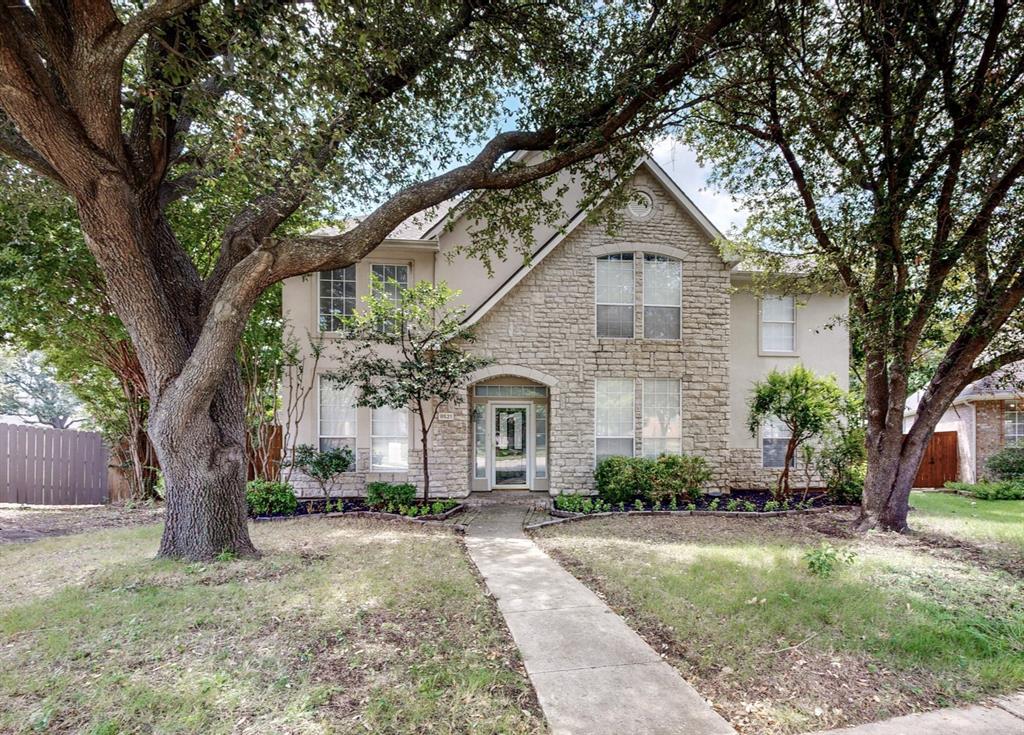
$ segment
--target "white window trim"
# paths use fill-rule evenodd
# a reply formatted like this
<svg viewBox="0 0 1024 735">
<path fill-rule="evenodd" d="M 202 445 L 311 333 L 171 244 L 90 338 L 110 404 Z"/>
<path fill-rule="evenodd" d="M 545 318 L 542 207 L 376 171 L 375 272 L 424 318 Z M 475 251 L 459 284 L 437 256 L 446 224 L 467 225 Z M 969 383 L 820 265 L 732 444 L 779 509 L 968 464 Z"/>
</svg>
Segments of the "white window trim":
<svg viewBox="0 0 1024 735">
<path fill-rule="evenodd" d="M 410 460 L 409 456 L 411 449 L 411 436 L 413 424 L 410 411 L 406 409 L 407 430 L 405 438 L 406 442 L 406 464 L 405 468 L 385 468 L 373 464 L 373 444 L 375 439 L 397 439 L 404 438 L 400 435 L 390 434 L 386 435 L 373 434 L 373 411 L 380 410 L 371 408 L 370 411 L 370 455 L 369 459 L 371 472 L 383 474 L 407 474 L 410 470 Z"/>
<path fill-rule="evenodd" d="M 593 428 L 594 442 L 593 447 L 594 467 L 598 466 L 598 460 L 597 443 L 599 438 L 612 439 L 621 439 L 630 438 L 631 442 L 631 450 L 630 457 L 636 457 L 636 379 L 634 378 L 605 376 L 604 378 L 595 378 L 593 385 L 594 404 L 593 421 Z M 629 380 L 633 388 L 631 396 L 631 411 L 633 431 L 631 436 L 598 436 L 597 431 L 597 390 L 598 382 L 603 379 L 612 380 Z"/>
<path fill-rule="evenodd" d="M 329 336 L 344 336 L 345 332 L 337 330 L 325 330 L 321 328 L 321 317 L 323 316 L 320 309 L 321 276 L 324 271 L 317 271 L 314 286 L 314 311 L 317 333 Z M 355 308 L 357 309 L 359 304 L 358 269 L 358 263 L 352 264 L 354 277 L 354 282 L 356 287 Z"/>
<path fill-rule="evenodd" d="M 620 341 L 636 339 L 636 304 L 637 300 L 636 289 L 636 270 L 637 252 L 623 250 L 613 253 L 609 253 L 593 256 L 594 278 L 593 282 L 594 310 L 594 334 L 596 340 L 616 340 Z M 597 297 L 597 277 L 598 262 L 603 258 L 614 255 L 623 255 L 626 254 L 631 255 L 633 294 L 632 302 L 598 302 Z M 622 337 L 602 336 L 598 334 L 598 305 L 613 306 L 630 306 L 633 310 L 633 334 L 628 337 Z"/>
<path fill-rule="evenodd" d="M 763 297 L 757 298 L 757 315 L 758 319 L 757 340 L 758 356 L 790 356 L 794 357 L 799 355 L 799 333 L 798 324 L 799 318 L 796 297 L 783 294 L 768 294 L 768 296 L 793 299 L 793 321 L 768 320 L 766 323 L 793 324 L 793 349 L 786 351 L 776 351 L 764 349 L 764 326 L 766 322 L 763 309 Z"/>
<path fill-rule="evenodd" d="M 645 418 L 645 396 L 644 383 L 648 380 L 676 380 L 678 386 L 679 406 L 680 434 L 682 433 L 682 413 L 683 409 L 682 392 L 682 380 L 670 378 L 643 378 L 640 382 L 641 405 L 640 420 L 640 428 L 641 456 L 648 456 L 644 445 L 645 437 L 643 432 L 646 423 Z M 678 437 L 678 452 L 677 456 L 682 456 L 683 452 L 683 436 Z"/>
<path fill-rule="evenodd" d="M 357 464 L 357 436 L 330 436 L 321 434 L 322 402 L 322 397 L 321 393 L 323 380 L 327 375 L 318 372 L 316 380 L 316 434 L 317 436 L 316 447 L 319 452 L 321 439 L 351 439 L 351 448 L 353 456 L 351 465 L 346 472 L 355 472 Z M 358 406 L 353 406 L 356 410 L 356 430 L 358 434 Z"/>
<path fill-rule="evenodd" d="M 682 299 L 676 307 L 679 312 L 679 334 L 674 337 L 646 337 L 646 316 L 645 309 L 649 306 L 663 308 L 671 308 L 670 305 L 656 304 L 647 304 L 646 299 L 647 279 L 646 264 L 648 255 L 674 261 L 678 264 L 679 272 L 680 293 L 682 297 L 683 289 L 683 261 L 674 257 L 652 252 L 650 253 L 644 252 L 640 254 L 644 265 L 641 299 L 641 331 L 645 340 L 659 342 L 677 342 L 682 340 Z"/>
<path fill-rule="evenodd" d="M 761 469 L 773 471 L 782 471 L 786 465 L 775 467 L 769 467 L 765 465 L 764 444 L 764 440 L 770 437 L 765 437 L 764 433 L 765 424 L 772 419 L 761 422 L 759 429 L 759 446 L 761 457 Z M 798 452 L 793 456 L 793 463 L 790 468 L 791 470 L 799 468 L 800 466 Z M 776 437 L 779 438 L 786 438 L 787 440 L 791 437 Z"/>
<path fill-rule="evenodd" d="M 1008 414 L 1017 414 L 1014 420 L 1015 426 L 1020 425 L 1022 420 L 1024 420 L 1024 401 L 1004 401 L 1002 428 L 1003 428 L 1003 446 L 1008 447 L 1017 446 L 1024 447 L 1024 434 L 1013 434 L 1013 439 L 1011 444 L 1010 435 L 1006 433 L 1007 417 Z M 1016 408 L 1008 408 L 1009 405 L 1016 405 Z"/>
</svg>

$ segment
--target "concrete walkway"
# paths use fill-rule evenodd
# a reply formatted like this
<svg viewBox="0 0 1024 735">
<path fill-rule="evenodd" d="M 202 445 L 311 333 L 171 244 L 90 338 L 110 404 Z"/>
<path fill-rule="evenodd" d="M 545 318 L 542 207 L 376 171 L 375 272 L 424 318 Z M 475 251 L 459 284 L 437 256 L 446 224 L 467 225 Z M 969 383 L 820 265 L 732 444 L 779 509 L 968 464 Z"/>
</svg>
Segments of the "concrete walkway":
<svg viewBox="0 0 1024 735">
<path fill-rule="evenodd" d="M 946 709 L 900 717 L 880 722 L 812 734 L 817 735 L 953 735 L 1024 735 L 1024 693 L 1013 696 L 1000 698 L 991 706 L 975 706 L 953 709 Z"/>
<path fill-rule="evenodd" d="M 521 530 L 527 508 L 497 505 L 483 508 L 473 517 L 466 535 L 466 547 L 495 599 L 521 652 L 528 673 L 553 735 L 735 735 L 733 728 L 705 702 L 691 686 L 598 597 L 543 552 Z"/>
</svg>

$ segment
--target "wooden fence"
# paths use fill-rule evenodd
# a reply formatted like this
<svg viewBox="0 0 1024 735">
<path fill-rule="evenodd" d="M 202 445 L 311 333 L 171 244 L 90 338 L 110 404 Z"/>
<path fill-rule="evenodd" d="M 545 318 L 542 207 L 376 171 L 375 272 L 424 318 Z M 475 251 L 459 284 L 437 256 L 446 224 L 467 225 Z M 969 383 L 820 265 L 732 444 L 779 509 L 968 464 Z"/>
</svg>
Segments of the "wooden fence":
<svg viewBox="0 0 1024 735">
<path fill-rule="evenodd" d="M 11 503 L 59 505 L 103 503 L 107 501 L 107 479 L 108 453 L 98 433 L 5 424 L 0 423 L 0 502 Z"/>
</svg>

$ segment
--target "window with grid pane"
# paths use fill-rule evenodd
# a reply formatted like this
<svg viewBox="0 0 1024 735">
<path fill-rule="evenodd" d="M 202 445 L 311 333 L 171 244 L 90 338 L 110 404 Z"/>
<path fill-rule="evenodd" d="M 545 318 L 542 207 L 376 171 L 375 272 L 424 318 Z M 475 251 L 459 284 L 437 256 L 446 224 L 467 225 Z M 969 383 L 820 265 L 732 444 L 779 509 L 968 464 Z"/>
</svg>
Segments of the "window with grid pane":
<svg viewBox="0 0 1024 735">
<path fill-rule="evenodd" d="M 681 313 L 682 265 L 680 261 L 669 257 L 648 254 L 644 256 L 643 288 L 644 298 L 644 337 L 650 339 L 680 339 L 681 321 Z"/>
<path fill-rule="evenodd" d="M 634 322 L 634 282 L 633 255 L 629 253 L 621 253 L 597 258 L 595 295 L 596 305 L 597 337 L 629 338 L 633 336 Z"/>
<path fill-rule="evenodd" d="M 616 456 L 634 456 L 634 382 L 630 379 L 597 379 L 596 384 L 595 424 L 596 434 L 596 459 L 598 463 L 607 457 Z"/>
<path fill-rule="evenodd" d="M 338 331 L 342 329 L 342 320 L 354 313 L 356 305 L 356 284 L 355 265 L 344 268 L 320 272 L 319 277 L 319 327 L 321 331 Z"/>
<path fill-rule="evenodd" d="M 404 265 L 380 264 L 372 264 L 371 271 L 374 278 L 372 287 L 374 296 L 378 298 L 386 298 L 396 305 L 400 303 L 401 294 L 408 286 L 408 266 Z M 379 325 L 382 333 L 398 332 L 398 325 L 389 322 Z"/>
<path fill-rule="evenodd" d="M 763 352 L 790 353 L 795 352 L 796 326 L 796 309 L 795 298 L 791 296 L 764 296 L 761 302 L 761 335 L 762 343 L 761 348 Z"/>
<path fill-rule="evenodd" d="M 762 467 L 767 468 L 776 468 L 780 469 L 784 467 L 786 451 L 791 434 L 789 427 L 777 419 L 772 418 L 761 425 L 762 457 Z M 796 467 L 795 456 L 790 466 Z"/>
<path fill-rule="evenodd" d="M 680 381 L 675 379 L 645 379 L 643 383 L 642 448 L 644 457 L 656 458 L 662 454 L 681 454 L 682 447 L 681 426 Z"/>
<path fill-rule="evenodd" d="M 393 409 L 389 407 L 373 408 L 371 418 L 371 469 L 381 471 L 404 471 L 408 469 L 408 411 L 404 409 Z"/>
<path fill-rule="evenodd" d="M 351 386 L 341 386 L 335 381 L 326 376 L 319 376 L 319 447 L 321 451 L 329 449 L 347 447 L 354 451 L 357 426 L 357 409 L 355 403 L 355 388 Z"/>
<path fill-rule="evenodd" d="M 1005 404 L 1004 413 L 1004 440 L 1006 446 L 1017 446 L 1024 447 L 1024 402 L 1016 401 L 1009 401 Z"/>
</svg>

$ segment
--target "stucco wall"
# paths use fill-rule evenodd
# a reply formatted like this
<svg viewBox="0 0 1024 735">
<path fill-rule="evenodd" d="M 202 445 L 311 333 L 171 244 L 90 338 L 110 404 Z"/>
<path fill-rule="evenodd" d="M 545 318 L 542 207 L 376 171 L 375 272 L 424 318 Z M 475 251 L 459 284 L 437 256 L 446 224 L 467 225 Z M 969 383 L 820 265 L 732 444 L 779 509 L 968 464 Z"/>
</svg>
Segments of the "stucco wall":
<svg viewBox="0 0 1024 735">
<path fill-rule="evenodd" d="M 842 389 L 847 389 L 849 382 L 849 340 L 845 319 L 848 303 L 846 295 L 812 294 L 797 297 L 796 330 L 796 352 L 784 355 L 765 355 L 760 352 L 760 319 L 759 298 L 750 291 L 749 282 L 740 277 L 734 277 L 730 322 L 731 339 L 730 346 L 729 439 L 731 448 L 730 463 L 731 484 L 735 487 L 769 487 L 777 481 L 780 470 L 762 468 L 760 438 L 751 434 L 747 427 L 749 401 L 754 383 L 763 378 L 773 369 L 786 370 L 800 363 L 820 375 L 833 375 Z M 805 481 L 803 470 L 791 471 L 791 484 L 800 485 Z M 811 485 L 820 483 L 820 479 L 812 475 Z"/>
</svg>

